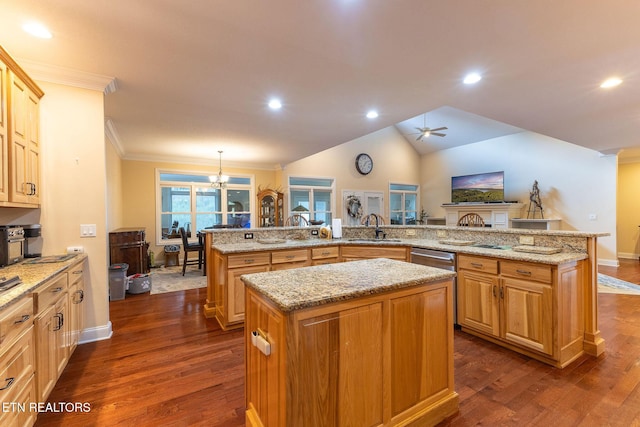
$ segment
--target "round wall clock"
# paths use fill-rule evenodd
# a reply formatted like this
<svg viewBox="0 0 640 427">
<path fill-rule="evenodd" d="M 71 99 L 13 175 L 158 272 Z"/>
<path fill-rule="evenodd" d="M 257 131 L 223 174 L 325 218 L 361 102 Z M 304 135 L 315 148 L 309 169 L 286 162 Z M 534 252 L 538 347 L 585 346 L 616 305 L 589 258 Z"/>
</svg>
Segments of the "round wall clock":
<svg viewBox="0 0 640 427">
<path fill-rule="evenodd" d="M 355 162 L 356 169 L 360 174 L 365 175 L 369 174 L 373 168 L 373 163 L 372 159 L 367 153 L 362 153 L 357 155 Z"/>
</svg>

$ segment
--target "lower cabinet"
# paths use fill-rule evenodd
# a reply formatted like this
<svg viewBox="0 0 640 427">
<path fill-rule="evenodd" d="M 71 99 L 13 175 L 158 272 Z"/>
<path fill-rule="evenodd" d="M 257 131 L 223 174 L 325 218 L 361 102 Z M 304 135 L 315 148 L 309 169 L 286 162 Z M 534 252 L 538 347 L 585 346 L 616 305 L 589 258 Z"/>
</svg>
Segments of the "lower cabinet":
<svg viewBox="0 0 640 427">
<path fill-rule="evenodd" d="M 369 246 L 365 245 L 345 245 L 340 248 L 341 258 L 344 262 L 366 259 L 377 258 L 385 258 L 403 261 L 410 261 L 410 247 L 394 246 L 387 246 L 373 245 Z"/>
<path fill-rule="evenodd" d="M 246 425 L 251 426 L 303 426 L 352 425 L 356 426 L 433 425 L 457 411 L 458 397 L 454 390 L 453 365 L 453 324 L 450 281 L 304 309 L 286 313 L 276 308 L 268 299 L 251 289 L 247 289 L 247 322 L 245 330 L 246 384 Z M 266 354 L 251 344 L 252 334 L 257 334 L 270 343 L 270 354 Z"/>
<path fill-rule="evenodd" d="M 69 340 L 68 344 L 69 350 L 69 358 L 77 346 L 82 331 L 84 327 L 84 261 L 73 266 L 69 270 L 69 291 L 68 296 L 69 318 L 69 327 L 68 334 Z"/>
<path fill-rule="evenodd" d="M 556 266 L 467 255 L 458 255 L 458 321 L 464 331 L 480 336 L 558 367 L 564 367 L 583 353 L 584 313 L 579 309 L 583 296 L 581 275 L 583 263 L 573 262 L 566 265 Z"/>
</svg>

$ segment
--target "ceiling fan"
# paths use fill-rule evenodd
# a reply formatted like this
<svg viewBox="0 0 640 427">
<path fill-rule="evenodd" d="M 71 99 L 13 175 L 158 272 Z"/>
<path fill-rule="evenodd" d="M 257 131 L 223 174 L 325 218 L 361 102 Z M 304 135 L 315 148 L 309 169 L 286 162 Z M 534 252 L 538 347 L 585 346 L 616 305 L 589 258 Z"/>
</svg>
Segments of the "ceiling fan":
<svg viewBox="0 0 640 427">
<path fill-rule="evenodd" d="M 442 137 L 447 135 L 438 131 L 448 130 L 448 127 L 444 127 L 432 128 L 426 127 L 426 117 L 425 115 L 423 127 L 414 127 L 419 132 L 410 134 L 408 135 L 418 135 L 416 142 L 424 138 L 428 137 L 432 135 Z"/>
</svg>

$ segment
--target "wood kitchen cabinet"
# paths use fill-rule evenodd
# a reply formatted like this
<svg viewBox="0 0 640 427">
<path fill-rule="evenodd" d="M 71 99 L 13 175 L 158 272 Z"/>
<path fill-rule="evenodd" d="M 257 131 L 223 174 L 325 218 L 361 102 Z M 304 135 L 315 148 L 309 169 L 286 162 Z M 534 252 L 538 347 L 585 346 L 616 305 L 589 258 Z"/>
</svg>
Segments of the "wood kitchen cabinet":
<svg viewBox="0 0 640 427">
<path fill-rule="evenodd" d="M 39 102 L 44 93 L 10 56 L 5 50 L 0 47 L 0 109 L 0 167 L 0 206 L 27 207 L 39 207 L 41 195 L 40 176 L 40 129 Z"/>
<path fill-rule="evenodd" d="M 82 331 L 84 326 L 84 273 L 86 260 L 82 260 L 68 269 L 69 279 L 68 306 L 69 308 L 69 341 L 68 343 L 69 351 L 71 355 L 77 346 Z"/>
<path fill-rule="evenodd" d="M 581 308 L 583 295 L 582 282 L 583 262 L 573 262 L 558 266 L 461 254 L 458 258 L 458 321 L 464 331 L 481 336 L 504 346 L 559 367 L 563 367 L 583 354 L 584 314 Z"/>
<path fill-rule="evenodd" d="M 244 285 L 240 279 L 240 275 L 252 273 L 269 271 L 271 256 L 269 252 L 265 252 L 224 255 L 216 251 L 213 258 L 214 284 L 214 293 L 215 309 L 214 316 L 224 331 L 244 326 L 245 302 L 245 292 Z"/>
<path fill-rule="evenodd" d="M 148 245 L 145 240 L 145 228 L 137 227 L 130 227 L 117 229 L 109 233 L 110 259 L 110 264 L 125 263 L 129 265 L 127 275 L 140 274 L 144 274 L 149 272 L 148 263 L 148 252 L 147 254 Z"/>
<path fill-rule="evenodd" d="M 35 395 L 35 357 L 33 319 L 34 308 L 32 296 L 26 296 L 9 308 L 0 312 L 0 404 L 19 404 L 28 409 L 30 403 L 38 401 Z M 32 425 L 35 421 L 36 413 L 29 411 L 15 411 L 9 410 L 0 412 L 0 426 L 17 426 Z"/>
<path fill-rule="evenodd" d="M 34 304 L 36 311 L 35 325 L 36 337 L 36 391 L 39 402 L 45 402 L 66 365 L 69 357 L 68 335 L 69 331 L 68 318 L 68 276 L 66 272 L 60 274 L 37 290 L 34 294 Z"/>
<path fill-rule="evenodd" d="M 257 196 L 258 200 L 258 227 L 265 227 L 284 226 L 284 205 L 283 194 L 274 190 L 266 189 L 259 192 Z"/>
<path fill-rule="evenodd" d="M 357 245 L 345 245 L 340 247 L 340 255 L 343 262 L 365 259 L 378 258 L 385 258 L 406 261 L 410 261 L 410 248 L 403 246 Z"/>
<path fill-rule="evenodd" d="M 285 250 L 273 251 L 271 254 L 271 270 L 282 270 L 302 267 L 311 265 L 310 262 L 308 249 L 297 249 L 293 250 Z"/>
<path fill-rule="evenodd" d="M 312 265 L 319 265 L 335 263 L 340 261 L 340 248 L 337 246 L 326 246 L 328 247 L 312 248 L 311 251 L 311 261 Z"/>
</svg>

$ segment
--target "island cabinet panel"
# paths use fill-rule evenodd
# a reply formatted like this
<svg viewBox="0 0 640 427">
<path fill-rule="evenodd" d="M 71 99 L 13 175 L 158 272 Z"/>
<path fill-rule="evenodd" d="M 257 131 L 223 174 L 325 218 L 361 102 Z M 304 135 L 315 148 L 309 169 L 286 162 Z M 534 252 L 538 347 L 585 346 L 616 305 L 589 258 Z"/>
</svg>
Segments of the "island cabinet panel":
<svg viewBox="0 0 640 427">
<path fill-rule="evenodd" d="M 447 280 L 284 313 L 266 297 L 247 287 L 246 348 L 246 422 L 248 426 L 364 426 L 433 425 L 458 411 L 458 396 L 454 389 L 453 364 L 453 341 L 452 280 Z M 270 343 L 270 354 L 266 355 L 258 347 L 251 344 L 251 334 L 256 332 Z"/>
<path fill-rule="evenodd" d="M 558 367 L 563 367 L 584 353 L 584 323 L 583 296 L 585 292 L 582 276 L 584 262 L 571 262 L 559 266 L 467 255 L 460 255 L 458 269 L 458 320 L 464 331 L 481 336 L 499 344 Z"/>
</svg>

